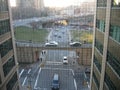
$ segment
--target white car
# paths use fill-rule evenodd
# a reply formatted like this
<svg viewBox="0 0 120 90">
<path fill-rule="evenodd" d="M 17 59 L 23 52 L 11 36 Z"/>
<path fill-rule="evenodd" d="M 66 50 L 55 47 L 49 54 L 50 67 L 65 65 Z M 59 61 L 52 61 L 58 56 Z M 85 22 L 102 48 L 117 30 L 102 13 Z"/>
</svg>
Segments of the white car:
<svg viewBox="0 0 120 90">
<path fill-rule="evenodd" d="M 76 47 L 81 46 L 82 43 L 78 42 L 74 42 L 70 43 L 70 46 L 75 46 Z"/>
<path fill-rule="evenodd" d="M 52 41 L 45 43 L 45 46 L 58 46 L 58 43 L 55 41 Z"/>
<path fill-rule="evenodd" d="M 63 59 L 63 64 L 68 64 L 68 60 L 67 56 L 64 56 Z"/>
</svg>

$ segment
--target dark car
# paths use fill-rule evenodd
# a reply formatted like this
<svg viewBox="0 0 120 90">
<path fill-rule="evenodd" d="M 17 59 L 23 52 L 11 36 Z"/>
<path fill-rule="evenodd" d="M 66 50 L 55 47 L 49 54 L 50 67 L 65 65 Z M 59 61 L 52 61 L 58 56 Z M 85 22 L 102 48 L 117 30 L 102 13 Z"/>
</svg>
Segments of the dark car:
<svg viewBox="0 0 120 90">
<path fill-rule="evenodd" d="M 58 74 L 54 74 L 52 82 L 52 87 L 51 85 L 52 90 L 59 90 L 59 85 L 60 87 L 59 82 L 59 75 Z"/>
</svg>

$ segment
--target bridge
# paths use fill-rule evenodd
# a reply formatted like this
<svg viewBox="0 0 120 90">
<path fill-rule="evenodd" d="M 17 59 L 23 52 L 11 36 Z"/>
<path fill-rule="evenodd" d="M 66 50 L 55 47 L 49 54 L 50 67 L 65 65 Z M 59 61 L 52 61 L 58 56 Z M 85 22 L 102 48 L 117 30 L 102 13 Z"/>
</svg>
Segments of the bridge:
<svg viewBox="0 0 120 90">
<path fill-rule="evenodd" d="M 40 53 L 44 50 L 62 50 L 75 51 L 78 57 L 77 58 L 78 63 L 82 65 L 90 65 L 91 61 L 92 51 L 92 45 L 83 45 L 79 47 L 74 47 L 66 46 L 68 47 L 63 46 L 59 47 L 61 46 L 55 47 L 47 47 L 40 45 L 39 46 L 35 45 L 24 45 L 26 46 L 21 45 L 17 45 L 17 54 L 18 62 L 23 63 L 31 63 L 36 62 L 39 58 Z"/>
</svg>

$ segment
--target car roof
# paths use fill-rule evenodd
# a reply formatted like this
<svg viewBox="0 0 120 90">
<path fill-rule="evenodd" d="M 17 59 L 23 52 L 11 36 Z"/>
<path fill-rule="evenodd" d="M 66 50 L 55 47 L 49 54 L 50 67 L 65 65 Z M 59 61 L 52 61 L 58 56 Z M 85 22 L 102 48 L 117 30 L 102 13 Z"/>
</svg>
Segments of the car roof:
<svg viewBox="0 0 120 90">
<path fill-rule="evenodd" d="M 52 79 L 57 80 L 58 80 L 58 74 L 54 74 L 54 78 Z"/>
<path fill-rule="evenodd" d="M 65 59 L 67 59 L 67 56 L 62 57 Z"/>
</svg>

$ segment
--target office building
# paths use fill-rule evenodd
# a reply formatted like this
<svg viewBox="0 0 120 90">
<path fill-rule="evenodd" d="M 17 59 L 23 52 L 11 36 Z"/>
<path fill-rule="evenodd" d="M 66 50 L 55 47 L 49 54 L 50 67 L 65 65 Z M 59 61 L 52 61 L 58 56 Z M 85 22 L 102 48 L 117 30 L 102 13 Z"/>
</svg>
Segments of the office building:
<svg viewBox="0 0 120 90">
<path fill-rule="evenodd" d="M 96 12 L 95 16 L 94 37 L 93 51 L 92 56 L 91 73 L 91 90 L 120 90 L 120 0 L 95 0 L 96 2 Z"/>
<path fill-rule="evenodd" d="M 15 46 L 13 30 L 11 24 L 12 23 L 11 16 L 11 11 L 9 5 L 9 0 L 0 0 L 0 90 L 19 90 L 18 78 L 17 71 L 17 66 L 16 55 Z"/>
</svg>

